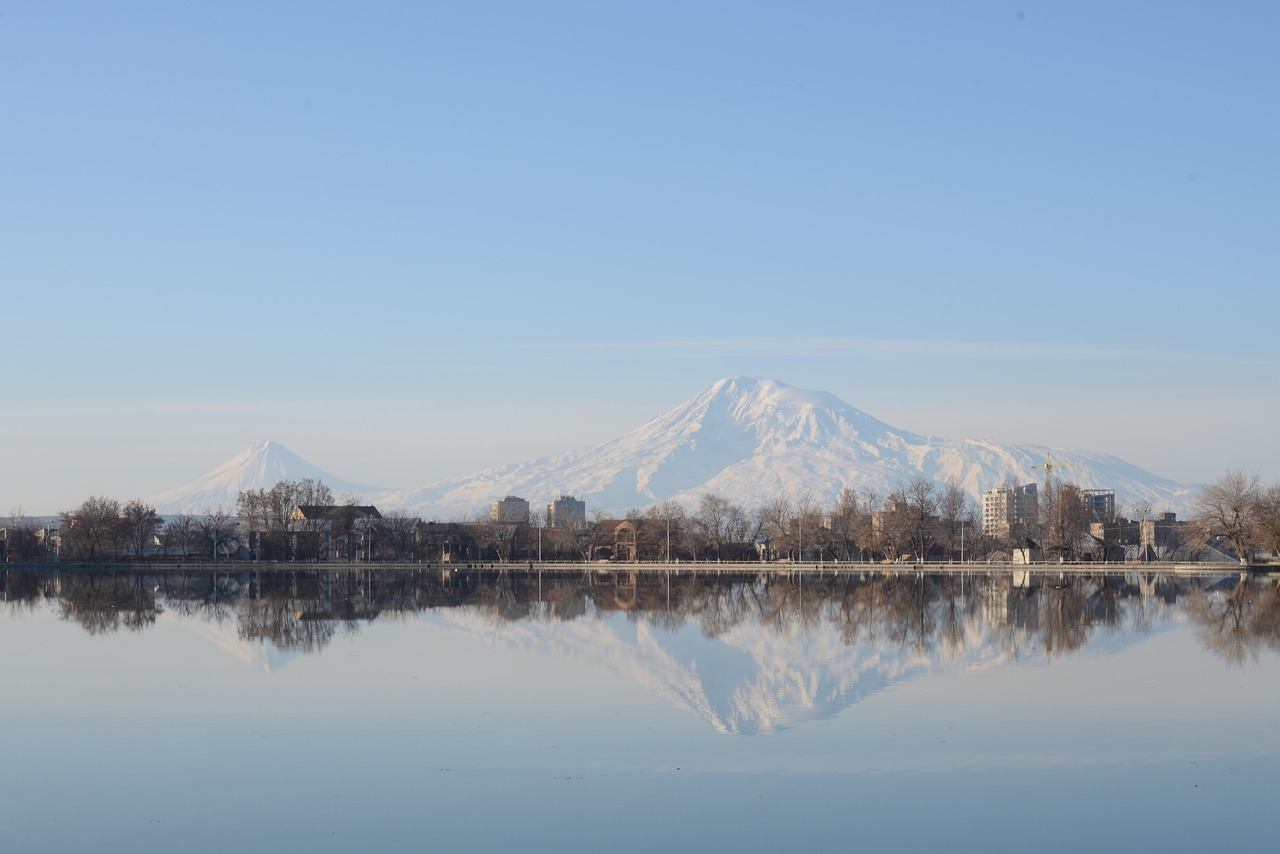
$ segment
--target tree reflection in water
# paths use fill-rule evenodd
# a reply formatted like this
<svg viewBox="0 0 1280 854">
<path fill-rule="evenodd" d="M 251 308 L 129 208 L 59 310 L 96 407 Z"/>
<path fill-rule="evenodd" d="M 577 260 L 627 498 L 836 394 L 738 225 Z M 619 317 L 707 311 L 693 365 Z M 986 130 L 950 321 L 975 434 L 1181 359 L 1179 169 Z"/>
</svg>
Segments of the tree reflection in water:
<svg viewBox="0 0 1280 854">
<path fill-rule="evenodd" d="M 81 573 L 62 579 L 61 593 L 56 600 L 62 620 L 78 623 L 91 635 L 108 634 L 122 629 L 139 632 L 153 625 L 159 610 L 154 589 L 145 577 L 136 575 L 96 574 Z"/>
<path fill-rule="evenodd" d="M 567 622 L 615 612 L 669 632 L 693 623 L 714 639 L 745 625 L 778 635 L 834 627 L 846 646 L 889 644 L 919 655 L 940 652 L 954 660 L 976 643 L 994 644 L 1004 656 L 1062 656 L 1082 649 L 1096 633 L 1143 632 L 1181 612 L 1195 626 L 1202 646 L 1231 665 L 1241 665 L 1267 650 L 1280 652 L 1280 593 L 1273 578 L 1233 574 L 1179 577 L 1138 572 L 1121 575 L 998 572 L 939 575 L 911 572 L 736 574 L 590 569 L 569 573 L 443 569 L 207 573 L 146 575 L 105 570 L 52 573 L 6 571 L 0 578 L 5 609 L 14 616 L 52 602 L 61 617 L 94 635 L 147 629 L 163 611 L 220 624 L 233 623 L 241 640 L 269 641 L 279 649 L 318 653 L 337 636 L 353 634 L 370 621 L 408 618 L 422 611 L 464 608 L 481 615 L 493 627 L 524 620 Z"/>
<path fill-rule="evenodd" d="M 1193 591 L 1186 599 L 1186 612 L 1197 629 L 1197 634 L 1202 646 L 1232 666 L 1239 666 L 1258 659 L 1263 651 L 1280 652 L 1280 591 L 1274 584 L 1258 585 L 1245 579 L 1229 586 L 1222 584 L 1206 589 Z"/>
</svg>

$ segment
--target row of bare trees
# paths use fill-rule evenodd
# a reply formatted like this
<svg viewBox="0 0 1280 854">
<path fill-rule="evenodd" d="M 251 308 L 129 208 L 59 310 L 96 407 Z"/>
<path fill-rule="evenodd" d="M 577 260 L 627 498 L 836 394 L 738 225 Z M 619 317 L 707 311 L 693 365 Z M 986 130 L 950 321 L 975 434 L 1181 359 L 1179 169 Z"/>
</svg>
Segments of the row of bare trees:
<svg viewBox="0 0 1280 854">
<path fill-rule="evenodd" d="M 154 508 L 137 499 L 122 505 L 114 499 L 93 497 L 60 516 L 57 541 L 62 558 L 90 562 L 151 556 L 227 558 L 243 546 L 253 556 L 289 560 L 327 557 L 402 560 L 434 560 L 446 555 L 479 560 L 591 560 L 601 548 L 603 514 L 577 525 L 550 529 L 536 511 L 527 523 L 513 524 L 481 516 L 462 522 L 426 522 L 407 514 L 392 514 L 361 526 L 356 518 L 354 497 L 337 504 L 329 488 L 316 480 L 282 481 L 271 488 L 240 492 L 234 516 L 222 509 L 163 520 Z M 954 483 L 941 489 L 923 477 L 884 494 L 846 489 L 832 506 L 825 506 L 808 495 L 778 496 L 751 510 L 714 492 L 703 495 L 691 509 L 671 499 L 627 514 L 637 531 L 632 558 L 642 560 L 866 560 L 912 554 L 961 557 L 967 548 L 969 556 L 982 557 L 986 550 L 963 492 Z M 294 510 L 309 505 L 334 508 L 324 521 L 301 518 Z"/>
<path fill-rule="evenodd" d="M 270 489 L 241 492 L 234 516 L 223 509 L 165 519 L 141 499 L 125 502 L 94 496 L 59 516 L 56 538 L 43 538 L 15 517 L 8 530 L 7 559 L 33 559 L 43 550 L 71 560 L 91 562 L 152 556 L 227 558 L 244 545 L 252 554 L 265 553 L 264 537 L 291 545 L 274 555 L 284 560 L 320 557 L 320 546 L 297 547 L 297 534 L 330 538 L 322 554 L 348 558 L 431 561 L 447 555 L 480 560 L 591 560 L 602 548 L 602 513 L 577 526 L 549 528 L 536 511 L 526 523 L 499 522 L 483 516 L 460 522 L 425 522 L 409 514 L 394 513 L 360 525 L 354 512 L 342 515 L 341 508 L 354 509 L 354 497 L 336 505 L 331 491 L 317 480 L 281 481 Z M 1000 537 L 984 535 L 975 509 L 959 485 L 918 478 L 887 491 L 845 489 L 830 506 L 806 494 L 776 496 L 751 509 L 718 494 L 706 493 L 691 508 L 671 499 L 626 513 L 635 534 L 629 557 L 639 560 L 745 560 L 832 561 L 985 559 L 1005 553 L 1033 536 L 1048 553 L 1066 554 L 1090 528 L 1091 516 L 1079 487 L 1056 483 L 1041 496 L 1037 516 Z M 1193 544 L 1220 537 L 1247 563 L 1261 550 L 1280 554 L 1280 484 L 1263 487 L 1257 475 L 1233 469 L 1202 490 L 1182 538 Z M 294 510 L 305 505 L 332 506 L 336 511 L 323 523 L 299 518 Z"/>
<path fill-rule="evenodd" d="M 846 488 L 829 507 L 806 493 L 776 496 L 751 511 L 717 494 L 706 494 L 689 511 L 677 502 L 666 501 L 646 510 L 630 510 L 629 518 L 660 521 L 656 534 L 672 533 L 673 549 L 683 556 L 704 560 L 754 559 L 799 561 L 896 559 L 905 554 L 960 558 L 963 549 L 974 555 L 982 548 L 975 526 L 975 511 L 958 485 L 950 483 L 940 488 L 934 481 L 919 478 L 885 493 Z M 668 543 L 664 537 L 656 549 L 649 543 L 648 555 L 640 543 L 640 559 L 661 559 Z"/>
<path fill-rule="evenodd" d="M 417 547 L 420 520 L 408 514 L 370 515 L 354 496 L 345 496 L 337 502 L 328 486 L 317 480 L 304 479 L 296 481 L 282 480 L 270 489 L 241 491 L 238 496 L 237 515 L 241 524 L 241 537 L 253 556 L 285 560 L 330 558 L 410 560 L 419 558 Z M 320 509 L 319 516 L 295 512 L 304 507 Z"/>
<path fill-rule="evenodd" d="M 71 561 L 98 562 L 120 559 L 139 559 L 149 556 L 225 555 L 234 550 L 238 535 L 234 518 L 223 510 L 213 511 L 200 516 L 181 516 L 165 521 L 156 508 L 139 499 L 122 503 L 112 498 L 91 496 L 75 508 L 59 513 L 56 530 L 39 529 L 31 523 L 19 522 L 12 527 L 23 535 L 19 539 L 24 545 L 22 554 L 8 553 L 8 559 L 35 559 L 49 553 Z"/>
<path fill-rule="evenodd" d="M 319 481 L 311 479 L 296 480 L 281 480 L 270 489 L 246 490 L 238 493 L 236 514 L 242 524 L 254 531 L 289 532 L 308 529 L 307 523 L 295 517 L 294 512 L 299 506 L 311 506 L 334 505 L 334 498 L 331 489 Z"/>
</svg>

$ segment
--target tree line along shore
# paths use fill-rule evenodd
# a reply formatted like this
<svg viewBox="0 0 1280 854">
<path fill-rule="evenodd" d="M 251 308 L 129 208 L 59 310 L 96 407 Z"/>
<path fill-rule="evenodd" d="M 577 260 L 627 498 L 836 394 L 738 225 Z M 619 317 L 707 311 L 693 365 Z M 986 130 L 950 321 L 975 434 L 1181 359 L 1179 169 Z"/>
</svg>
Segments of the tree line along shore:
<svg viewBox="0 0 1280 854">
<path fill-rule="evenodd" d="M 240 492 L 235 510 L 219 509 L 167 517 L 145 502 L 93 496 L 43 524 L 14 513 L 0 532 L 0 557 L 9 562 L 55 560 L 94 562 L 275 560 L 280 561 L 355 560 L 398 562 L 620 561 L 625 562 L 713 561 L 866 562 L 1110 562 L 1130 560 L 1221 561 L 1251 564 L 1274 562 L 1280 554 L 1280 484 L 1263 485 L 1257 475 L 1233 469 L 1200 491 L 1190 519 L 1176 520 L 1171 513 L 1151 517 L 1150 508 L 1118 508 L 1104 519 L 1083 500 L 1084 491 L 1070 483 L 1047 483 L 1030 514 L 993 531 L 959 486 L 917 478 L 885 493 L 847 489 L 828 507 L 807 496 L 776 496 L 750 509 L 714 493 L 704 494 L 693 507 L 669 500 L 614 516 L 598 512 L 579 518 L 549 520 L 540 510 L 512 520 L 495 512 L 448 520 L 426 520 L 405 512 L 383 512 L 350 498 L 336 499 L 323 483 L 311 480 L 281 481 L 271 488 Z"/>
</svg>

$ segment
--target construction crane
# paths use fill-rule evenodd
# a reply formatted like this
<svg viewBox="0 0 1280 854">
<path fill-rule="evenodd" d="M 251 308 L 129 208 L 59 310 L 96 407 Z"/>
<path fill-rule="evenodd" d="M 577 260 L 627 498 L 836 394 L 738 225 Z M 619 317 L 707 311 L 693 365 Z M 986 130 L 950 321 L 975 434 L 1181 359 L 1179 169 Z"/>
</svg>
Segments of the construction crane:
<svg viewBox="0 0 1280 854">
<path fill-rule="evenodd" d="M 1044 490 L 1046 496 L 1050 495 L 1052 484 L 1052 473 L 1055 469 L 1072 466 L 1079 466 L 1083 464 L 1079 462 L 1052 463 L 1050 453 L 1046 450 L 1046 463 L 1042 466 L 1035 466 L 1031 467 L 1038 470 L 1042 469 L 1045 473 Z"/>
</svg>

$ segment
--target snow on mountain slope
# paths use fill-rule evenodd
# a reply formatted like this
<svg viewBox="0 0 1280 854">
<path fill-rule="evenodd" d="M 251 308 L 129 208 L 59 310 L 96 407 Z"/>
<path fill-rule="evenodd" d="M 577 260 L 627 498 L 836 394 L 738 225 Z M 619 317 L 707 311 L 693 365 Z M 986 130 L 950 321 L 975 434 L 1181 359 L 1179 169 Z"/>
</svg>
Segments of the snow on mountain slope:
<svg viewBox="0 0 1280 854">
<path fill-rule="evenodd" d="M 504 495 L 519 495 L 537 506 L 565 492 L 586 499 L 589 508 L 617 512 L 671 498 L 690 504 L 711 491 L 750 508 L 778 495 L 806 493 L 829 506 L 845 487 L 886 492 L 919 476 L 943 483 L 954 480 L 977 502 L 982 491 L 1007 483 L 1041 482 L 1048 453 L 1056 463 L 1069 463 L 1068 479 L 1084 488 L 1114 488 L 1119 503 L 1147 502 L 1155 509 L 1184 510 L 1193 490 L 1113 457 L 1093 452 L 975 440 L 947 440 L 923 436 L 889 426 L 827 393 L 797 389 L 772 380 L 740 377 L 720 380 L 705 392 L 623 436 L 589 448 L 489 470 L 471 476 L 378 496 L 381 503 L 434 518 L 453 518 L 472 513 Z"/>
<path fill-rule="evenodd" d="M 190 483 L 152 497 L 148 501 L 164 514 L 197 514 L 221 508 L 234 512 L 239 492 L 248 490 L 269 489 L 281 480 L 317 480 L 328 486 L 337 499 L 348 493 L 358 496 L 383 493 L 386 489 L 350 483 L 335 477 L 304 460 L 279 443 L 265 440 L 256 443 L 232 459 Z"/>
</svg>

